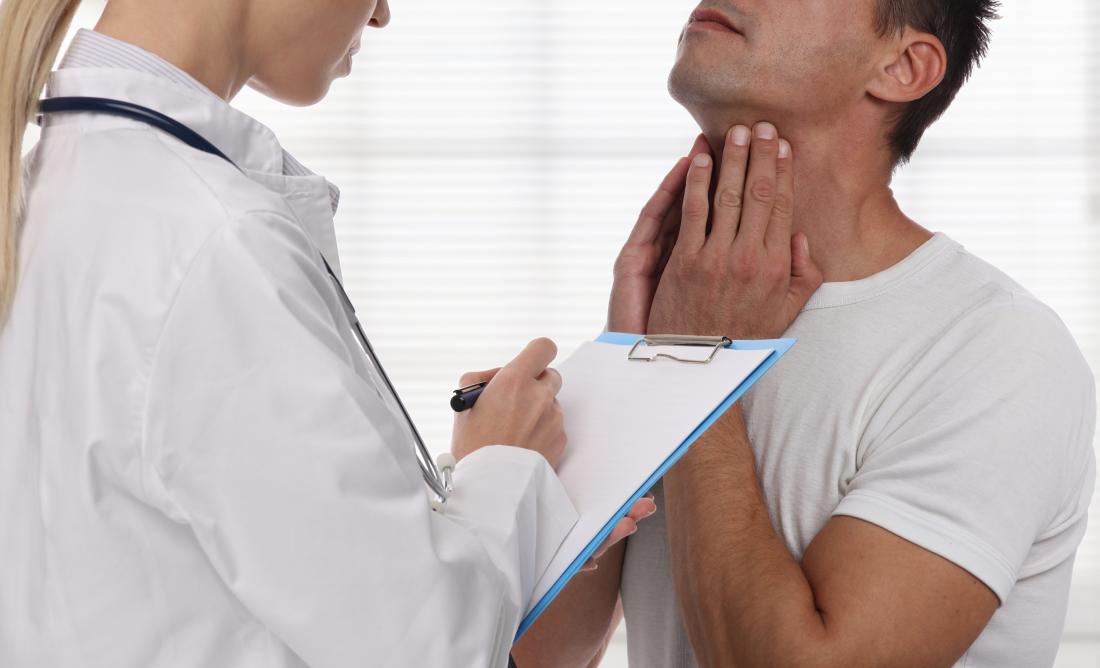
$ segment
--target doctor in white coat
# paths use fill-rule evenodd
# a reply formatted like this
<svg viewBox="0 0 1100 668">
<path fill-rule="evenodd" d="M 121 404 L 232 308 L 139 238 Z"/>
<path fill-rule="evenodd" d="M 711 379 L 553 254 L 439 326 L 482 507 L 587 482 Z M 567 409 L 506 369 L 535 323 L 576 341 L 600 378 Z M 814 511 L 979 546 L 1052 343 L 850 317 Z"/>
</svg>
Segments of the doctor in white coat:
<svg viewBox="0 0 1100 668">
<path fill-rule="evenodd" d="M 493 379 L 475 408 L 455 422 L 455 490 L 441 511 L 433 511 L 397 401 L 359 347 L 324 259 L 340 274 L 332 222 L 339 193 L 284 152 L 271 131 L 226 103 L 246 84 L 287 102 L 306 105 L 323 97 L 333 79 L 347 72 L 365 26 L 383 27 L 390 17 L 386 0 L 111 0 L 95 31 L 80 31 L 57 71 L 49 73 L 79 0 L 3 0 L 0 10 L 0 517 L 0 667 L 502 666 L 535 581 L 576 518 L 552 467 L 566 446 L 551 342 L 538 339 L 502 370 L 471 375 L 466 381 Z M 45 85 L 47 97 L 108 97 L 152 109 L 189 126 L 229 159 L 202 152 L 145 123 L 96 112 L 44 115 L 41 141 L 21 164 L 21 137 Z M 612 542 L 629 533 L 653 504 L 644 499 L 616 529 Z"/>
</svg>

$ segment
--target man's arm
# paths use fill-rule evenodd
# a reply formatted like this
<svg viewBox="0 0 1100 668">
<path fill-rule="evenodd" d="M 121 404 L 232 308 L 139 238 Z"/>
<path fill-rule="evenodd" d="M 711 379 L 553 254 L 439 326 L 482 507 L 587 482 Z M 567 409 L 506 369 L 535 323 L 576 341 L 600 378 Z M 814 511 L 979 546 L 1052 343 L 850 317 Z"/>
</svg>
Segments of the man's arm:
<svg viewBox="0 0 1100 668">
<path fill-rule="evenodd" d="M 625 552 L 625 540 L 610 548 L 598 561 L 598 570 L 577 574 L 513 648 L 513 656 L 519 668 L 582 668 L 593 664 L 603 653 L 609 636 L 618 622 L 615 612 L 619 597 L 621 569 Z"/>
<path fill-rule="evenodd" d="M 602 654 L 619 621 L 618 607 L 621 572 L 626 542 L 613 547 L 598 559 L 599 570 L 577 575 L 516 644 L 513 655 L 519 667 L 558 666 L 573 668 L 594 664 Z M 649 315 L 656 286 L 675 241 L 681 215 L 680 209 L 690 158 L 709 151 L 704 136 L 696 138 L 687 158 L 681 158 L 664 178 L 654 194 L 642 209 L 635 225 L 615 263 L 615 279 L 609 305 L 607 326 L 609 331 L 644 333 L 647 329 Z"/>
<path fill-rule="evenodd" d="M 950 665 L 979 634 L 998 606 L 998 596 L 963 569 L 872 524 L 845 517 L 832 519 L 813 542 L 799 565 L 774 530 L 757 480 L 753 455 L 739 407 L 735 407 L 700 439 L 665 479 L 666 515 L 674 577 L 687 630 L 701 663 L 708 666 L 829 666 Z M 792 148 L 769 123 L 758 123 L 750 133 L 736 127 L 727 134 L 712 205 L 709 190 L 716 165 L 705 155 L 697 155 L 687 173 L 678 239 L 655 294 L 648 324 L 650 333 L 674 333 L 768 339 L 784 333 L 824 279 L 810 255 L 807 237 L 793 231 L 794 177 Z M 896 468 L 897 452 L 888 447 L 878 454 L 879 467 Z M 958 444 L 976 441 L 964 432 L 949 444 L 953 452 L 965 452 Z M 944 447 L 923 434 L 911 441 L 922 447 Z"/>
<path fill-rule="evenodd" d="M 756 476 L 754 461 L 741 411 L 736 405 L 702 437 L 664 480 L 671 559 L 680 606 L 692 644 L 701 666 L 950 666 L 962 655 L 988 622 L 1000 603 L 992 591 L 965 570 L 870 523 L 847 517 L 834 517 L 811 543 L 800 565 L 773 529 Z"/>
</svg>

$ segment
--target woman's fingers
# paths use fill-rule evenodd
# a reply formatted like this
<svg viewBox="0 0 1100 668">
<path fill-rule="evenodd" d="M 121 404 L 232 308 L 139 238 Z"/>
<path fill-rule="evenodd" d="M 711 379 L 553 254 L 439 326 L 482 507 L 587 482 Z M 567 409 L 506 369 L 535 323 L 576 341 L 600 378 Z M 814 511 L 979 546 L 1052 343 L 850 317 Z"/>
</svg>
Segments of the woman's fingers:
<svg viewBox="0 0 1100 668">
<path fill-rule="evenodd" d="M 589 563 L 593 563 L 595 560 L 600 558 L 608 549 L 636 532 L 637 528 L 637 522 L 633 519 L 629 517 L 622 517 L 616 524 L 609 536 L 596 551 Z"/>
<path fill-rule="evenodd" d="M 556 470 L 560 464 L 566 448 L 568 440 L 564 425 L 564 416 L 559 403 L 555 399 L 547 407 L 538 418 L 532 429 L 530 438 L 531 448 L 544 456 L 549 464 Z"/>
<path fill-rule="evenodd" d="M 727 131 L 718 181 L 714 197 L 710 236 L 707 242 L 724 251 L 731 245 L 736 237 L 742 213 L 744 198 L 745 180 L 750 148 L 751 130 L 745 126 L 738 125 Z"/>
<path fill-rule="evenodd" d="M 626 516 L 638 522 L 653 514 L 657 509 L 655 501 L 651 494 L 647 494 L 637 501 L 632 507 Z"/>
<path fill-rule="evenodd" d="M 626 517 L 620 519 L 616 524 L 611 534 L 597 550 L 593 558 L 589 559 L 581 570 L 586 571 L 596 570 L 596 560 L 604 554 L 608 549 L 636 532 L 638 523 L 656 512 L 656 505 L 652 494 L 646 494 L 633 505 Z"/>
<path fill-rule="evenodd" d="M 489 370 L 468 372 L 461 376 L 459 383 L 459 387 L 465 387 L 483 382 L 490 382 L 501 369 L 499 367 Z"/>
<path fill-rule="evenodd" d="M 562 387 L 562 379 L 559 372 L 552 368 L 546 368 L 536 379 L 536 381 L 547 386 L 554 396 L 557 396 Z"/>
<path fill-rule="evenodd" d="M 538 338 L 530 342 L 521 353 L 505 366 L 521 373 L 526 378 L 539 378 L 558 354 L 556 344 L 548 338 Z"/>
<path fill-rule="evenodd" d="M 777 190 L 777 180 L 776 167 L 779 145 L 778 133 L 774 125 L 762 121 L 754 127 L 740 223 L 734 244 L 740 246 L 756 246 L 763 247 L 772 212 Z"/>
</svg>

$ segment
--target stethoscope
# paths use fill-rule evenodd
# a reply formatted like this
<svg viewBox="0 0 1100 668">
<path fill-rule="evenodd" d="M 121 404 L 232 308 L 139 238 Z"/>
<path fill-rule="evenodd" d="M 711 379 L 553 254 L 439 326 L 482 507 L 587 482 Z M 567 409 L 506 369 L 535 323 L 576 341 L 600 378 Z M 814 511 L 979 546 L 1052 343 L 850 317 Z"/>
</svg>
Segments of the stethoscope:
<svg viewBox="0 0 1100 668">
<path fill-rule="evenodd" d="M 405 406 L 379 361 L 361 325 L 350 297 L 325 257 L 321 253 L 321 259 L 340 296 L 349 323 L 359 344 L 380 376 L 407 423 L 414 442 L 414 450 L 425 481 L 435 496 L 433 507 L 439 511 L 453 489 L 454 457 L 448 453 L 441 454 L 437 462 L 433 460 Z M 39 125 L 44 114 L 71 112 L 91 112 L 123 117 L 146 124 L 169 134 L 195 149 L 219 157 L 240 169 L 236 164 L 215 146 L 190 128 L 171 117 L 149 108 L 120 100 L 91 97 L 57 97 L 40 100 L 38 119 Z"/>
</svg>

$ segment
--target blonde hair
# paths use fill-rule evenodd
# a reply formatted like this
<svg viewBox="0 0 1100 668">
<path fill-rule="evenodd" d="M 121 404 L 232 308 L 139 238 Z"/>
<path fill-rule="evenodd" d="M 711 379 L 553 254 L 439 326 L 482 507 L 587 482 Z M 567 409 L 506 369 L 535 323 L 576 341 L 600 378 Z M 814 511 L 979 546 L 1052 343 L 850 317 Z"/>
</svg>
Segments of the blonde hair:
<svg viewBox="0 0 1100 668">
<path fill-rule="evenodd" d="M 0 0 L 0 101 L 0 176 L 0 328 L 9 315 L 17 281 L 19 221 L 23 213 L 22 176 L 23 137 L 28 123 L 35 117 L 38 100 L 80 0 Z"/>
</svg>

